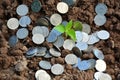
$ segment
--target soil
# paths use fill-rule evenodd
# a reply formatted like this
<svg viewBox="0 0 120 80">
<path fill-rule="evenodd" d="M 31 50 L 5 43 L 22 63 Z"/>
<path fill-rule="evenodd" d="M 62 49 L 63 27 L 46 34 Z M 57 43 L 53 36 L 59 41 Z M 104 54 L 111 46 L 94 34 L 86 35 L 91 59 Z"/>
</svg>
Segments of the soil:
<svg viewBox="0 0 120 80">
<path fill-rule="evenodd" d="M 70 7 L 69 11 L 68 13 L 63 15 L 61 14 L 64 20 L 79 20 L 84 23 L 88 23 L 91 27 L 93 32 L 104 29 L 110 32 L 110 36 L 111 35 L 109 39 L 104 41 L 102 40 L 96 44 L 93 46 L 95 46 L 103 51 L 105 56 L 105 60 L 107 64 L 107 68 L 106 72 L 111 75 L 113 80 L 120 80 L 120 0 L 77 0 L 77 1 L 74 6 Z M 33 0 L 0 0 L 0 80 L 35 80 L 34 75 L 37 70 L 41 68 L 38 65 L 39 61 L 43 59 L 44 58 L 40 57 L 26 58 L 25 55 L 29 47 L 36 46 L 31 40 L 31 34 L 25 39 L 23 40 L 19 40 L 15 47 L 11 47 L 8 45 L 8 41 L 9 37 L 13 34 L 15 34 L 16 30 L 14 31 L 7 28 L 6 24 L 8 19 L 12 17 L 14 17 L 19 18 L 19 17 L 16 13 L 16 7 L 21 4 L 23 3 L 29 6 L 29 7 Z M 56 76 L 52 74 L 49 70 L 47 71 L 51 76 L 53 80 L 93 80 L 93 75 L 96 70 L 94 69 L 85 71 L 81 71 L 75 68 L 74 68 L 70 65 L 65 64 L 64 59 L 65 55 L 70 53 L 70 51 L 66 50 L 62 50 L 62 56 L 58 58 L 51 58 L 51 60 L 50 60 L 52 64 L 59 63 L 64 65 L 65 69 L 64 73 L 62 75 Z M 50 17 L 50 15 L 56 12 L 58 13 L 56 9 L 56 4 L 61 0 L 40 0 L 43 6 L 41 11 L 38 13 L 34 13 L 30 8 L 29 10 L 29 14 L 27 14 L 31 17 L 32 21 L 31 26 L 30 24 L 28 28 L 30 32 L 31 33 L 32 28 L 36 25 L 35 23 L 38 18 L 39 17 L 46 16 Z M 107 20 L 106 24 L 100 27 L 99 27 L 95 25 L 93 20 L 96 14 L 94 10 L 95 6 L 100 2 L 101 2 L 105 3 L 108 7 L 108 11 L 106 15 L 107 19 Z M 91 53 L 89 57 L 89 55 L 84 53 L 82 59 L 92 58 L 96 58 Z M 44 42 L 43 45 L 49 48 L 53 46 L 51 43 Z M 48 27 L 52 28 L 52 25 Z"/>
</svg>

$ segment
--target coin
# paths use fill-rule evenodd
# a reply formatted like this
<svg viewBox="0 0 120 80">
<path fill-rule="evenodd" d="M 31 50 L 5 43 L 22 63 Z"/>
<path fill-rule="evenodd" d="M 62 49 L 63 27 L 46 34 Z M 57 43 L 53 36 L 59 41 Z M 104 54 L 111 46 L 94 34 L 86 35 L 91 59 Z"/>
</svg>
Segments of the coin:
<svg viewBox="0 0 120 80">
<path fill-rule="evenodd" d="M 49 51 L 47 51 L 44 57 L 45 58 L 51 58 L 52 56 Z"/>
<path fill-rule="evenodd" d="M 91 28 L 90 25 L 89 25 L 85 23 L 81 25 L 83 25 L 82 31 L 88 34 L 91 32 Z"/>
<path fill-rule="evenodd" d="M 23 39 L 27 37 L 29 32 L 28 33 L 28 29 L 24 28 L 20 28 L 20 30 L 19 28 L 16 34 L 16 35 L 19 39 Z"/>
<path fill-rule="evenodd" d="M 80 31 L 75 31 L 76 37 L 77 38 L 76 42 L 81 42 L 83 38 L 82 32 Z"/>
<path fill-rule="evenodd" d="M 51 32 L 57 35 L 57 37 L 61 35 L 62 33 L 58 31 L 53 28 Z"/>
<path fill-rule="evenodd" d="M 20 26 L 24 27 L 28 27 L 26 26 L 29 25 L 31 22 L 31 20 L 29 16 L 22 16 L 19 21 Z"/>
<path fill-rule="evenodd" d="M 68 23 L 67 21 L 62 21 L 62 25 L 66 26 Z"/>
<path fill-rule="evenodd" d="M 106 17 L 103 15 L 101 15 L 97 14 L 94 19 L 94 23 L 99 26 L 101 26 L 105 24 L 106 22 Z"/>
<path fill-rule="evenodd" d="M 70 6 L 74 5 L 76 1 L 77 0 L 61 0 L 66 3 Z"/>
<path fill-rule="evenodd" d="M 60 2 L 57 4 L 57 8 L 58 12 L 63 14 L 67 13 L 69 8 L 67 4 L 64 2 Z"/>
<path fill-rule="evenodd" d="M 104 59 L 104 56 L 102 51 L 96 48 L 93 48 L 93 52 L 95 56 L 99 59 Z"/>
<path fill-rule="evenodd" d="M 89 39 L 89 35 L 87 33 L 83 32 L 82 33 L 82 42 L 87 42 Z"/>
<path fill-rule="evenodd" d="M 36 44 L 42 44 L 44 41 L 44 36 L 41 34 L 34 34 L 32 38 L 32 41 Z"/>
<path fill-rule="evenodd" d="M 76 68 L 77 66 L 78 68 L 78 63 L 82 62 L 81 61 L 81 58 L 78 58 L 78 62 L 72 66 Z"/>
<path fill-rule="evenodd" d="M 95 59 L 90 59 L 86 61 L 90 64 L 89 69 L 93 69 L 95 67 L 96 61 Z"/>
<path fill-rule="evenodd" d="M 25 16 L 28 12 L 29 9 L 28 9 L 27 5 L 23 4 L 22 4 L 18 6 L 16 10 L 17 14 L 20 16 Z"/>
<path fill-rule="evenodd" d="M 26 56 L 30 57 L 31 56 L 32 57 L 36 55 L 38 50 L 37 49 L 36 47 L 32 47 L 28 49 L 26 53 Z"/>
<path fill-rule="evenodd" d="M 69 54 L 65 56 L 65 61 L 67 64 L 71 64 L 72 65 L 77 63 L 78 61 L 78 59 L 76 55 L 72 54 Z"/>
<path fill-rule="evenodd" d="M 72 50 L 73 47 L 75 47 L 75 42 L 74 41 L 70 39 L 67 39 L 65 40 L 63 45 L 64 49 Z"/>
<path fill-rule="evenodd" d="M 15 35 L 13 35 L 9 38 L 9 42 L 8 40 L 10 47 L 13 47 L 17 44 L 18 40 L 17 36 Z"/>
<path fill-rule="evenodd" d="M 7 27 L 10 29 L 14 30 L 18 28 L 19 26 L 19 22 L 17 18 L 10 18 L 7 22 Z"/>
<path fill-rule="evenodd" d="M 46 54 L 47 48 L 45 47 L 37 47 L 37 54 L 34 56 L 44 56 Z"/>
<path fill-rule="evenodd" d="M 106 70 L 106 64 L 104 60 L 98 59 L 96 62 L 96 63 L 95 67 L 97 71 L 102 72 Z"/>
<path fill-rule="evenodd" d="M 43 60 L 42 59 L 39 63 L 39 66 L 44 69 L 49 70 L 47 69 L 51 69 L 51 63 L 47 61 Z"/>
<path fill-rule="evenodd" d="M 42 6 L 40 1 L 38 0 L 34 0 L 31 5 L 31 8 L 33 12 L 39 12 L 41 10 Z"/>
<path fill-rule="evenodd" d="M 98 14 L 102 15 L 106 14 L 108 9 L 106 5 L 104 3 L 100 3 L 96 5 L 98 6 L 95 7 L 95 12 Z"/>
<path fill-rule="evenodd" d="M 55 75 L 59 75 L 63 73 L 64 71 L 64 67 L 60 64 L 54 64 L 51 68 L 51 72 Z"/>
<path fill-rule="evenodd" d="M 55 26 L 59 25 L 60 23 L 61 25 L 62 19 L 61 15 L 60 15 L 56 13 L 54 15 L 53 13 L 51 17 L 50 18 L 50 23 Z"/>
<path fill-rule="evenodd" d="M 84 42 L 77 42 L 76 45 L 77 48 L 78 46 L 79 50 L 86 50 L 88 48 L 88 44 Z"/>
<path fill-rule="evenodd" d="M 53 48 L 50 48 L 49 53 L 50 51 L 50 54 L 56 57 L 60 57 L 61 55 L 61 53 Z"/>
<path fill-rule="evenodd" d="M 78 63 L 78 69 L 81 70 L 88 70 L 90 66 L 90 62 L 89 64 L 87 60 L 84 60 Z"/>
<path fill-rule="evenodd" d="M 58 36 L 57 40 L 53 43 L 56 47 L 62 47 L 64 43 L 64 38 L 62 36 Z"/>
<path fill-rule="evenodd" d="M 110 36 L 109 32 L 105 30 L 100 30 L 102 31 L 98 31 L 97 34 L 98 38 L 99 38 L 103 40 L 105 40 L 109 38 Z"/>
</svg>

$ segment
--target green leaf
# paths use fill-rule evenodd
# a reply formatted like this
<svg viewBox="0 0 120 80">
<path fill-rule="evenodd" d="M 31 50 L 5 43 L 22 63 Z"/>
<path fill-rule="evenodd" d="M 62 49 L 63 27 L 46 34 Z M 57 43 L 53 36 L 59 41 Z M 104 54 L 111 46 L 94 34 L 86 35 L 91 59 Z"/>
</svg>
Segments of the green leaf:
<svg viewBox="0 0 120 80">
<path fill-rule="evenodd" d="M 65 26 L 63 25 L 56 25 L 58 26 L 54 27 L 54 29 L 62 33 L 66 32 L 65 31 Z"/>
<path fill-rule="evenodd" d="M 70 29 L 70 30 L 66 32 L 71 38 L 72 40 L 76 41 L 76 35 L 74 30 L 72 29 Z"/>
<path fill-rule="evenodd" d="M 82 29 L 83 27 L 81 22 L 80 21 L 76 21 L 73 23 L 73 27 L 75 31 L 76 30 L 82 31 Z"/>
<path fill-rule="evenodd" d="M 67 31 L 71 29 L 72 27 L 72 25 L 73 23 L 71 19 L 65 27 L 66 32 Z"/>
</svg>

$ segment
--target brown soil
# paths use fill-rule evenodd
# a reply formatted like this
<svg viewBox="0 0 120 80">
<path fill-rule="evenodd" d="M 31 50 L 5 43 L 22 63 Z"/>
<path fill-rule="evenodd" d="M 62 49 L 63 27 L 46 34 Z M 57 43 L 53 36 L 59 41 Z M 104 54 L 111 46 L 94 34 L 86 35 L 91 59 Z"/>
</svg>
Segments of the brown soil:
<svg viewBox="0 0 120 80">
<path fill-rule="evenodd" d="M 111 75 L 113 80 L 120 80 L 120 0 L 77 0 L 77 3 L 72 7 L 70 7 L 68 14 L 62 15 L 64 20 L 79 20 L 82 22 L 84 22 L 90 24 L 93 32 L 97 30 L 105 29 L 105 30 L 109 31 L 111 36 L 110 37 L 108 40 L 98 42 L 98 43 L 94 45 L 96 46 L 103 51 L 105 56 L 105 60 L 107 64 L 107 68 L 106 72 Z M 41 59 L 42 61 L 42 57 L 35 57 L 28 59 L 25 56 L 26 52 L 30 46 L 35 46 L 31 40 L 31 34 L 27 39 L 23 40 L 20 40 L 18 44 L 13 48 L 9 47 L 8 42 L 9 37 L 13 34 L 15 34 L 16 31 L 9 30 L 6 25 L 7 20 L 12 17 L 14 17 L 19 18 L 19 17 L 16 13 L 16 8 L 19 4 L 23 3 L 28 5 L 30 7 L 32 0 L 0 0 L 0 80 L 35 80 L 34 75 L 34 74 L 40 67 L 39 68 L 38 63 Z M 93 75 L 95 71 L 95 69 L 84 71 L 79 71 L 78 69 L 74 68 L 70 65 L 65 64 L 64 60 L 64 56 L 69 53 L 70 53 L 70 51 L 64 50 L 62 50 L 62 56 L 58 58 L 53 58 L 50 60 L 52 64 L 59 63 L 63 64 L 65 67 L 65 71 L 62 75 L 58 76 L 53 75 L 50 71 L 47 71 L 52 77 L 53 80 L 93 80 Z M 42 10 L 38 13 L 35 13 L 30 10 L 28 16 L 29 14 L 32 20 L 32 24 L 28 28 L 30 32 L 35 24 L 36 19 L 45 15 L 48 16 L 58 11 L 56 9 L 56 4 L 61 0 L 39 0 L 41 1 L 43 6 Z M 100 2 L 104 2 L 108 7 L 108 11 L 106 15 L 107 19 L 107 21 L 105 25 L 101 27 L 98 28 L 94 23 L 93 21 L 94 17 L 96 14 L 94 10 L 95 5 Z M 83 58 L 93 58 L 95 57 L 91 54 L 89 57 L 87 54 L 83 54 Z M 48 48 L 52 47 L 52 44 L 45 42 L 46 43 L 42 44 Z"/>
</svg>

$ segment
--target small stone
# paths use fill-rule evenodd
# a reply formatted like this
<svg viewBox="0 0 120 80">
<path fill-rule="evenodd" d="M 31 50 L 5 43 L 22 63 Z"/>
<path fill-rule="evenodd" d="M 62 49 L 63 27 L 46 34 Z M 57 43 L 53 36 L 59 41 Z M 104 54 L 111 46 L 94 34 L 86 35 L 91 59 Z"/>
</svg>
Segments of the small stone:
<svg viewBox="0 0 120 80">
<path fill-rule="evenodd" d="M 99 59 L 104 59 L 104 56 L 102 51 L 96 48 L 93 48 L 93 52 L 95 56 Z"/>
</svg>

